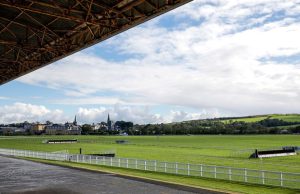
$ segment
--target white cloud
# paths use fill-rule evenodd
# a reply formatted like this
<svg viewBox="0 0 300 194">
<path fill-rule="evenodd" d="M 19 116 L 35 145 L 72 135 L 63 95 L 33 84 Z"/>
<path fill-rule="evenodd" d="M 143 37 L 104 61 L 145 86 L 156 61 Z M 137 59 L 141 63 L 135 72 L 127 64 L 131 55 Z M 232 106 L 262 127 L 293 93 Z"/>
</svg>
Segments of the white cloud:
<svg viewBox="0 0 300 194">
<path fill-rule="evenodd" d="M 4 96 L 0 96 L 0 100 L 8 100 L 9 98 Z"/>
<path fill-rule="evenodd" d="M 119 103 L 123 103 L 121 100 L 115 97 L 86 97 L 82 98 L 70 98 L 59 100 L 55 100 L 51 102 L 55 104 L 73 105 L 91 105 L 96 104 L 113 105 Z"/>
<path fill-rule="evenodd" d="M 244 19 L 248 16 L 255 16 L 255 14 L 263 15 L 272 14 L 279 11 L 287 11 L 286 15 L 287 14 L 292 16 L 298 13 L 300 0 L 244 0 L 240 1 L 220 0 L 194 0 L 193 2 L 185 5 L 178 9 L 173 12 L 169 13 L 175 15 L 175 17 L 185 17 L 187 16 L 194 20 L 198 20 L 203 18 L 207 20 L 220 20 L 225 19 L 229 22 L 234 22 L 239 21 Z"/>
<path fill-rule="evenodd" d="M 33 122 L 39 121 L 40 122 L 44 122 L 48 120 L 55 122 L 63 122 L 67 121 L 67 117 L 64 115 L 63 111 L 58 109 L 54 110 L 50 110 L 43 106 L 29 104 L 17 102 L 12 105 L 7 105 L 0 107 L 0 123 L 11 123 L 22 122 L 26 121 Z"/>
<path fill-rule="evenodd" d="M 163 117 L 162 119 L 160 115 L 152 114 L 150 113 L 148 108 L 146 107 L 142 108 L 138 107 L 135 108 L 127 106 L 122 106 L 118 104 L 116 104 L 116 105 L 110 108 L 106 108 L 102 107 L 98 108 L 79 108 L 77 115 L 81 122 L 86 122 L 90 123 L 95 122 L 106 121 L 108 113 L 110 114 L 110 118 L 115 121 L 118 120 L 132 121 L 135 123 L 159 123 L 163 122 Z"/>
<path fill-rule="evenodd" d="M 119 104 L 114 105 L 109 107 L 87 108 L 80 107 L 76 113 L 77 119 L 79 123 L 97 123 L 102 121 L 106 121 L 108 113 L 113 121 L 121 120 L 134 122 L 136 124 L 154 123 L 171 122 L 176 122 L 186 120 L 201 119 L 222 116 L 217 110 L 203 110 L 198 113 L 189 113 L 184 111 L 172 110 L 165 115 L 155 114 L 151 112 L 148 106 L 137 107 L 139 106 L 127 106 Z M 0 107 L 0 123 L 6 124 L 9 123 L 18 123 L 26 121 L 31 122 L 39 122 L 43 123 L 48 120 L 57 123 L 63 123 L 72 121 L 73 117 L 72 118 L 67 115 L 61 110 L 58 109 L 52 110 L 44 106 L 22 103 L 18 102 L 13 104 Z"/>
<path fill-rule="evenodd" d="M 157 21 L 132 29 L 109 42 L 118 52 L 131 56 L 121 61 L 106 60 L 97 56 L 78 53 L 47 67 L 20 78 L 19 81 L 30 84 L 40 85 L 64 91 L 67 98 L 53 101 L 60 104 L 106 104 L 111 105 L 117 103 L 129 105 L 133 104 L 152 105 L 150 104 L 190 107 L 200 110 L 207 109 L 215 109 L 219 112 L 229 111 L 236 115 L 247 115 L 252 114 L 298 112 L 300 105 L 300 64 L 271 59 L 275 57 L 285 57 L 289 59 L 291 55 L 299 55 L 300 51 L 300 24 L 295 15 L 300 8 L 299 1 L 265 0 L 223 1 L 203 1 L 199 0 L 182 7 L 164 17 L 174 16 L 180 18 L 189 17 L 194 23 L 189 23 L 183 28 L 169 29 L 161 25 Z M 193 115 L 175 110 L 167 120 L 200 117 L 202 112 Z M 152 122 L 152 117 L 147 113 L 140 111 L 140 117 L 127 119 Z M 101 115 L 103 112 L 82 109 L 81 115 Z M 97 96 L 99 93 L 118 93 L 112 97 Z M 135 115 L 135 111 L 121 108 L 119 111 Z M 282 18 L 275 18 L 279 11 L 287 14 Z M 124 114 L 118 113 L 115 118 L 122 118 Z M 97 116 L 86 116 L 87 121 Z"/>
<path fill-rule="evenodd" d="M 169 114 L 165 116 L 164 121 L 167 122 L 177 122 L 189 120 L 195 120 L 202 119 L 213 118 L 224 117 L 225 115 L 218 112 L 220 111 L 216 110 L 212 109 L 213 110 L 204 110 L 194 113 L 190 113 L 185 111 L 171 110 Z"/>
<path fill-rule="evenodd" d="M 190 113 L 183 111 L 176 111 L 172 110 L 164 115 L 150 113 L 150 108 L 146 106 L 142 107 L 125 106 L 117 104 L 110 108 L 101 107 L 99 108 L 79 108 L 77 115 L 79 121 L 83 123 L 85 122 L 90 123 L 95 123 L 103 121 L 106 121 L 108 113 L 110 114 L 110 118 L 115 121 L 120 120 L 128 121 L 132 121 L 137 124 L 154 123 L 160 123 L 177 122 L 187 120 L 203 119 L 208 118 L 223 116 L 216 110 L 203 110 L 199 113 Z"/>
</svg>

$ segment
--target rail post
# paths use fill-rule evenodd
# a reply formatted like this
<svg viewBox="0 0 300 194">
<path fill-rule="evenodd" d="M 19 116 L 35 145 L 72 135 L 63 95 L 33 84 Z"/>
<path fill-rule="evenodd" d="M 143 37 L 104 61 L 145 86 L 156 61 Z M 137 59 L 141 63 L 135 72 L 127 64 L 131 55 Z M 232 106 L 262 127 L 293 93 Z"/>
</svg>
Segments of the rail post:
<svg viewBox="0 0 300 194">
<path fill-rule="evenodd" d="M 139 160 L 135 159 L 135 168 L 138 169 L 138 161 Z"/>
<path fill-rule="evenodd" d="M 281 171 L 280 176 L 280 186 L 283 187 L 283 173 Z"/>
<path fill-rule="evenodd" d="M 262 183 L 263 184 L 265 184 L 265 175 L 264 171 L 261 171 Z"/>
<path fill-rule="evenodd" d="M 126 167 L 129 168 L 128 159 L 127 157 L 126 162 Z"/>
<path fill-rule="evenodd" d="M 164 166 L 164 170 L 166 174 L 167 171 L 167 163 L 165 161 Z"/>
<path fill-rule="evenodd" d="M 157 171 L 157 161 L 154 161 L 154 171 Z"/>
<path fill-rule="evenodd" d="M 190 164 L 188 162 L 187 167 L 187 175 L 190 176 Z"/>
<path fill-rule="evenodd" d="M 248 179 L 247 174 L 247 169 L 245 167 L 244 172 L 244 181 L 247 182 L 248 182 L 248 180 L 247 177 Z"/>
<path fill-rule="evenodd" d="M 228 172 L 229 176 L 229 179 L 231 182 L 232 178 L 232 169 L 230 167 L 228 171 L 230 172 Z"/>
<path fill-rule="evenodd" d="M 147 161 L 145 159 L 144 164 L 144 170 L 147 170 Z"/>
<path fill-rule="evenodd" d="M 200 175 L 202 178 L 203 174 L 203 165 L 201 163 L 200 168 Z"/>
<path fill-rule="evenodd" d="M 216 180 L 217 176 L 217 168 L 218 167 L 214 166 L 214 177 Z"/>
<path fill-rule="evenodd" d="M 175 168 L 175 173 L 178 174 L 178 163 L 176 161 Z"/>
</svg>

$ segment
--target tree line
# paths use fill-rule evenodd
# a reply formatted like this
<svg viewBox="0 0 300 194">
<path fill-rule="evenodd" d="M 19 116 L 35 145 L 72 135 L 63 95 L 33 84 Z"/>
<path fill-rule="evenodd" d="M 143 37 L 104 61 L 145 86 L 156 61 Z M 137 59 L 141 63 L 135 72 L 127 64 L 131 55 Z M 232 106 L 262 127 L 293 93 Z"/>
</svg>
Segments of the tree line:
<svg viewBox="0 0 300 194">
<path fill-rule="evenodd" d="M 175 123 L 148 124 L 144 125 L 135 125 L 124 130 L 124 131 L 130 135 L 186 135 L 191 134 L 195 135 L 204 134 L 285 134 L 300 133 L 300 126 L 294 126 L 300 124 L 300 122 L 289 122 L 277 119 L 269 119 L 269 118 L 257 122 L 253 122 L 235 121 L 224 122 L 220 120 L 201 120 L 187 121 Z"/>
<path fill-rule="evenodd" d="M 108 130 L 108 128 L 104 126 L 104 127 L 97 130 L 93 129 L 92 125 L 88 124 L 83 124 L 81 127 L 83 135 L 116 135 L 120 134 L 137 135 L 183 135 L 218 134 L 276 134 L 292 134 L 296 133 L 300 134 L 300 122 L 290 122 L 279 119 L 266 118 L 266 119 L 260 121 L 254 122 L 248 122 L 231 120 L 217 119 L 195 120 L 172 123 L 150 124 L 139 125 L 129 121 L 117 121 L 115 122 L 113 130 Z M 0 125 L 0 127 L 5 126 L 16 127 L 20 127 L 23 125 L 18 123 L 7 125 Z"/>
</svg>

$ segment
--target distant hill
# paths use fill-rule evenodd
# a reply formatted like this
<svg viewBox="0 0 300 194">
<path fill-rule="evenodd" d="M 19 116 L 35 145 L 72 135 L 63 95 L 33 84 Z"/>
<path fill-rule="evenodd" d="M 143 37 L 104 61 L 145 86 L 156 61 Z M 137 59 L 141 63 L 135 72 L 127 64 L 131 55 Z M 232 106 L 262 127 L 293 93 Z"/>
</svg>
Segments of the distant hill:
<svg viewBox="0 0 300 194">
<path fill-rule="evenodd" d="M 249 123 L 263 121 L 261 120 L 268 119 L 275 119 L 282 120 L 288 122 L 300 122 L 300 114 L 270 114 L 268 115 L 259 115 L 253 116 L 239 117 L 221 118 L 215 119 L 217 120 L 221 120 L 221 121 L 226 123 L 233 122 L 245 122 Z"/>
<path fill-rule="evenodd" d="M 136 135 L 158 135 L 162 134 L 167 135 L 174 135 L 207 134 L 273 134 L 300 134 L 300 114 L 269 114 L 267 115 L 259 115 L 240 117 L 231 117 L 221 118 L 205 119 L 193 120 L 178 122 L 157 124 L 135 125 L 131 130 L 125 131 L 129 134 Z"/>
</svg>

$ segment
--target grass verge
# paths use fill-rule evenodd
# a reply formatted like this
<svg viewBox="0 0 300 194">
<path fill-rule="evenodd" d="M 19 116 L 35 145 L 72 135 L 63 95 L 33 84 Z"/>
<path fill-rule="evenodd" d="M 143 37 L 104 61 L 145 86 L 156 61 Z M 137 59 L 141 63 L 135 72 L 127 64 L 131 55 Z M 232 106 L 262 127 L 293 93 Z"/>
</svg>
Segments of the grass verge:
<svg viewBox="0 0 300 194">
<path fill-rule="evenodd" d="M 235 182 L 231 182 L 223 180 L 218 180 L 206 178 L 191 177 L 179 175 L 175 175 L 155 172 L 151 172 L 139 170 L 121 168 L 101 166 L 97 165 L 76 163 L 69 162 L 55 161 L 38 159 L 30 158 L 21 158 L 27 160 L 49 164 L 75 168 L 96 171 L 103 172 L 112 173 L 129 177 L 134 177 L 151 180 L 162 181 L 162 182 L 187 186 L 198 188 L 221 191 L 231 193 L 236 193 L 259 194 L 295 194 L 300 193 L 300 190 L 268 186 L 241 183 Z"/>
</svg>

